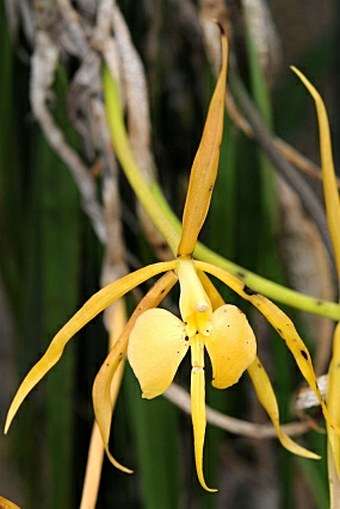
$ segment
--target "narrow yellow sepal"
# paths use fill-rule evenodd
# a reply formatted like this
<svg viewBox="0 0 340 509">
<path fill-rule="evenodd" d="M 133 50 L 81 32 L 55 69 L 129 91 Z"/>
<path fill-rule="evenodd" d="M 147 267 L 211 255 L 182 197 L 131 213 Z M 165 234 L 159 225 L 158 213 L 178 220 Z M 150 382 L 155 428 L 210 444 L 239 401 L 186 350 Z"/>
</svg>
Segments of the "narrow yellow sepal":
<svg viewBox="0 0 340 509">
<path fill-rule="evenodd" d="M 331 136 L 327 112 L 323 101 L 319 93 L 306 77 L 296 68 L 292 66 L 291 68 L 295 74 L 299 77 L 313 98 L 316 106 L 319 127 L 320 147 L 323 185 L 327 218 L 328 226 L 333 246 L 337 268 L 337 272 L 340 278 L 340 210 L 339 195 L 334 167 L 332 151 Z"/>
<path fill-rule="evenodd" d="M 126 355 L 129 336 L 137 318 L 150 307 L 158 305 L 161 301 L 168 293 L 177 281 L 177 277 L 173 271 L 169 271 L 158 280 L 139 303 L 137 307 L 134 311 L 117 339 L 114 343 L 109 353 L 97 374 L 93 386 L 92 394 L 95 417 L 97 423 L 100 431 L 105 450 L 111 462 L 117 467 L 117 462 L 112 456 L 109 450 L 109 443 L 113 406 L 111 387 L 113 379 L 116 374 L 120 364 Z M 120 465 L 118 468 L 126 472 L 131 473 L 132 471 Z"/>
<path fill-rule="evenodd" d="M 238 382 L 241 376 L 248 367 L 253 361 L 256 355 L 256 341 L 255 336 L 244 313 L 240 309 L 233 305 L 225 304 L 214 311 L 212 319 L 212 323 L 211 334 L 204 339 L 204 343 L 207 349 L 211 362 L 213 370 L 213 378 L 212 385 L 217 388 L 222 389 L 229 387 Z"/>
<path fill-rule="evenodd" d="M 336 422 L 340 427 L 340 323 L 338 323 L 335 329 L 333 341 L 333 352 L 328 375 L 327 403 L 330 413 Z M 340 479 L 340 438 L 329 425 L 327 428 L 329 442 L 338 479 Z"/>
<path fill-rule="evenodd" d="M 53 339 L 42 358 L 36 363 L 26 376 L 15 395 L 8 412 L 5 427 L 6 434 L 12 421 L 18 409 L 25 398 L 34 387 L 59 360 L 63 353 L 65 347 L 69 341 L 82 327 L 116 300 L 124 295 L 132 289 L 150 278 L 160 273 L 173 269 L 175 265 L 175 261 L 168 262 L 160 262 L 140 269 L 108 285 L 93 295 L 82 307 L 60 330 Z"/>
<path fill-rule="evenodd" d="M 310 459 L 320 459 L 320 456 L 296 443 L 285 433 L 281 429 L 279 418 L 279 410 L 275 394 L 268 376 L 263 366 L 257 357 L 248 368 L 248 373 L 254 386 L 258 399 L 270 418 L 281 443 L 286 449 L 295 454 Z"/>
<path fill-rule="evenodd" d="M 92 393 L 95 418 L 99 428 L 105 451 L 111 462 L 116 468 L 127 473 L 132 473 L 132 470 L 120 464 L 112 455 L 109 450 L 109 441 L 113 408 L 113 403 L 111 393 L 111 387 L 112 381 L 117 371 L 122 360 L 124 360 L 126 354 L 129 330 L 125 328 L 113 346 L 97 374 L 93 386 Z"/>
<path fill-rule="evenodd" d="M 219 76 L 210 104 L 201 140 L 192 166 L 182 220 L 183 227 L 180 242 L 178 248 L 178 254 L 182 256 L 191 256 L 194 250 L 198 236 L 207 215 L 216 178 L 218 167 L 220 147 L 223 129 L 224 107 L 228 53 L 227 36 L 223 33 L 221 36 L 222 54 L 222 64 Z"/>
<path fill-rule="evenodd" d="M 254 291 L 233 275 L 215 266 L 205 262 L 195 261 L 195 265 L 198 270 L 202 270 L 214 276 L 223 282 L 244 299 L 252 303 L 276 330 L 285 342 L 292 354 L 301 373 L 316 396 L 321 406 L 323 414 L 328 424 L 340 435 L 340 428 L 332 418 L 320 391 L 309 351 L 297 332 L 293 323 L 287 315 L 282 311 L 272 302 L 264 296 Z"/>
<path fill-rule="evenodd" d="M 103 461 L 103 457 L 106 448 L 98 425 L 94 420 L 89 446 L 84 480 L 80 505 L 80 509 L 89 509 L 95 507 L 99 488 Z M 106 324 L 109 331 L 109 349 L 111 349 L 117 341 L 126 324 L 127 319 L 124 298 L 120 298 L 106 311 Z M 110 383 L 109 389 L 111 406 L 113 413 L 115 407 L 124 373 L 125 365 L 125 359 L 123 359 L 114 374 Z M 115 466 L 119 468 L 123 467 L 125 472 L 129 473 L 131 472 L 115 460 Z"/>
</svg>

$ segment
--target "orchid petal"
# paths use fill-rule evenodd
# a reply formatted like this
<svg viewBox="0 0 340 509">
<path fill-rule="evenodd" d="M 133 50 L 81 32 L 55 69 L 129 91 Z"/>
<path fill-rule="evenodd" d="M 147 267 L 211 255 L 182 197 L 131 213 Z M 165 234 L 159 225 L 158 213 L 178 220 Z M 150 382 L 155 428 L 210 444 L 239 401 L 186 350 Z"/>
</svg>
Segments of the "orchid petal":
<svg viewBox="0 0 340 509">
<path fill-rule="evenodd" d="M 159 279 L 142 299 L 126 324 L 122 332 L 116 341 L 97 374 L 93 386 L 92 394 L 95 417 L 98 425 L 106 452 L 111 462 L 117 467 L 117 461 L 114 459 L 109 450 L 109 441 L 113 408 L 113 403 L 111 391 L 112 382 L 120 363 L 126 354 L 129 335 L 136 322 L 137 318 L 149 308 L 158 305 L 171 289 L 178 280 L 174 272 L 170 271 L 165 274 Z M 127 472 L 133 472 L 120 465 L 118 468 Z"/>
<path fill-rule="evenodd" d="M 196 335 L 193 339 L 191 346 L 192 367 L 191 374 L 191 411 L 193 428 L 195 461 L 198 479 L 202 487 L 209 492 L 215 492 L 218 490 L 209 488 L 205 481 L 203 471 L 203 454 L 206 425 L 205 391 L 204 357 L 204 347 L 199 335 Z"/>
<path fill-rule="evenodd" d="M 306 77 L 295 67 L 290 67 L 300 79 L 308 90 L 314 100 L 316 107 L 319 127 L 321 160 L 323 185 L 327 218 L 328 227 L 329 229 L 334 251 L 336 261 L 338 277 L 340 277 L 340 210 L 339 195 L 334 166 L 333 162 L 331 138 L 329 123 L 326 109 L 323 101 L 319 93 Z"/>
<path fill-rule="evenodd" d="M 222 51 L 222 64 L 219 76 L 210 104 L 201 140 L 192 166 L 187 193 L 182 222 L 183 224 L 182 234 L 178 248 L 178 254 L 182 256 L 191 256 L 194 250 L 198 236 L 207 215 L 216 178 L 218 167 L 220 147 L 223 129 L 224 107 L 228 51 L 226 34 L 222 33 L 221 39 Z"/>
<path fill-rule="evenodd" d="M 226 388 L 238 382 L 243 373 L 253 361 L 256 355 L 256 340 L 252 329 L 244 313 L 237 306 L 227 304 L 220 307 L 213 312 L 211 335 L 203 339 L 211 361 L 213 372 L 213 378 L 212 385 L 217 388 L 222 389 Z"/>
<path fill-rule="evenodd" d="M 287 315 L 271 301 L 264 296 L 254 291 L 236 277 L 220 268 L 205 262 L 195 261 L 196 268 L 204 271 L 216 277 L 223 282 L 244 299 L 252 303 L 276 330 L 285 342 L 292 354 L 301 373 L 316 396 L 321 406 L 324 417 L 330 426 L 332 426 L 340 436 L 340 428 L 331 416 L 320 391 L 309 351 L 297 332 L 293 323 Z"/>
<path fill-rule="evenodd" d="M 332 416 L 336 420 L 337 424 L 340 424 L 340 399 L 339 395 L 340 379 L 340 323 L 338 323 L 334 332 L 333 345 L 333 352 L 328 375 L 327 405 Z M 335 469 L 339 479 L 340 479 L 340 441 L 339 437 L 332 428 L 328 425 L 328 437 L 334 460 Z"/>
<path fill-rule="evenodd" d="M 163 393 L 169 386 L 173 380 L 177 370 L 189 347 L 188 340 L 186 340 L 185 324 L 171 313 L 164 309 L 156 308 L 147 310 L 138 317 L 130 335 L 128 350 L 128 359 L 133 370 L 140 384 L 144 398 L 151 399 Z"/>
<path fill-rule="evenodd" d="M 294 442 L 281 428 L 279 418 L 279 410 L 276 398 L 269 378 L 265 370 L 257 356 L 256 358 L 248 368 L 248 372 L 253 384 L 259 401 L 266 411 L 269 416 L 276 431 L 279 439 L 281 443 L 286 449 L 295 454 L 306 458 L 315 459 L 320 459 L 320 456 Z"/>
<path fill-rule="evenodd" d="M 73 316 L 60 330 L 53 339 L 42 358 L 36 363 L 26 376 L 15 395 L 8 412 L 5 427 L 6 434 L 12 421 L 18 409 L 25 398 L 32 389 L 59 360 L 68 342 L 82 327 L 116 300 L 124 295 L 132 289 L 148 279 L 160 273 L 173 269 L 175 265 L 175 261 L 168 262 L 159 262 L 140 269 L 108 285 L 93 295 Z"/>
<path fill-rule="evenodd" d="M 111 386 L 114 379 L 118 374 L 121 362 L 126 356 L 129 329 L 127 325 L 113 346 L 97 374 L 94 382 L 92 391 L 94 412 L 96 421 L 98 425 L 106 453 L 112 464 L 117 468 L 127 473 L 134 472 L 120 464 L 112 455 L 109 450 L 109 440 L 114 402 L 111 392 Z"/>
<path fill-rule="evenodd" d="M 104 455 L 105 449 L 99 427 L 95 419 L 93 424 L 88 453 L 80 505 L 80 509 L 95 507 L 100 483 Z M 124 298 L 119 299 L 106 310 L 106 322 L 109 333 L 109 348 L 111 349 L 119 337 L 120 333 L 124 328 L 127 320 L 126 313 L 126 308 Z M 121 362 L 112 380 L 110 389 L 112 404 L 114 409 L 120 388 L 125 366 L 125 362 Z M 115 460 L 115 467 L 121 469 L 126 469 L 122 465 Z"/>
<path fill-rule="evenodd" d="M 225 304 L 225 303 L 222 297 L 212 282 L 206 274 L 202 271 L 197 271 L 197 273 L 199 277 L 205 291 L 208 296 L 209 299 L 213 310 L 215 310 L 219 307 Z"/>
</svg>

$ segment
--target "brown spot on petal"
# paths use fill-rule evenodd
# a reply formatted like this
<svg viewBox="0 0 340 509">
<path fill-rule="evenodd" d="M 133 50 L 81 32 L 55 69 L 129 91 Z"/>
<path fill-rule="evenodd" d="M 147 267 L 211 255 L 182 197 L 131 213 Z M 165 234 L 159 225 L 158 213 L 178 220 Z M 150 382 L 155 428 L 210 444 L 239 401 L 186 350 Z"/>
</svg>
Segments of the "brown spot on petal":
<svg viewBox="0 0 340 509">
<path fill-rule="evenodd" d="M 251 296 L 251 295 L 255 295 L 258 293 L 252 289 L 247 285 L 245 284 L 243 288 L 243 292 L 248 295 Z"/>
<path fill-rule="evenodd" d="M 300 352 L 301 354 L 305 360 L 308 360 L 308 355 L 306 351 L 305 350 L 301 350 Z"/>
</svg>

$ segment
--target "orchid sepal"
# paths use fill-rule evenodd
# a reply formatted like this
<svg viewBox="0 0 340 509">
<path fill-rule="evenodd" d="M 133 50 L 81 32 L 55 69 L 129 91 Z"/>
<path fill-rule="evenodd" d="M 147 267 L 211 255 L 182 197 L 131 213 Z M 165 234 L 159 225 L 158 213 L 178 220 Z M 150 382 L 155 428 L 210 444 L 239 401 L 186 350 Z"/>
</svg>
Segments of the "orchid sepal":
<svg viewBox="0 0 340 509">
<path fill-rule="evenodd" d="M 45 353 L 37 363 L 33 367 L 25 377 L 15 395 L 8 411 L 4 431 L 6 434 L 17 411 L 28 394 L 55 364 L 59 361 L 68 342 L 79 330 L 91 320 L 115 301 L 143 282 L 158 274 L 174 269 L 176 262 L 177 261 L 173 260 L 168 262 L 159 262 L 142 268 L 132 273 L 127 275 L 103 288 L 93 295 L 89 299 L 72 317 L 59 331 L 54 337 Z"/>
<path fill-rule="evenodd" d="M 254 361 L 247 369 L 247 370 L 252 382 L 258 399 L 270 418 L 275 429 L 278 437 L 283 447 L 284 447 L 291 452 L 299 456 L 311 459 L 320 459 L 320 456 L 313 452 L 303 447 L 291 439 L 287 434 L 283 432 L 280 424 L 278 404 L 269 378 L 261 362 L 257 356 Z"/>
<path fill-rule="evenodd" d="M 131 331 L 135 324 L 138 317 L 148 309 L 158 305 L 166 296 L 177 281 L 177 277 L 173 271 L 168 271 L 158 280 L 142 299 L 130 317 L 124 328 L 114 344 L 98 372 L 95 379 L 92 390 L 93 404 L 95 416 L 106 452 L 111 462 L 117 467 L 117 462 L 113 457 L 109 450 L 109 441 L 112 418 L 113 406 L 111 395 L 111 384 L 114 377 L 120 364 L 126 357 L 128 342 Z M 133 471 L 120 466 L 117 468 L 129 473 Z"/>
<path fill-rule="evenodd" d="M 220 146 L 222 138 L 224 115 L 224 107 L 226 84 L 228 61 L 228 43 L 226 35 L 222 30 L 221 37 L 221 41 L 222 63 L 219 75 L 210 104 L 202 136 L 191 170 L 185 204 L 182 219 L 182 232 L 178 248 L 178 255 L 183 256 L 192 256 L 196 246 L 197 238 L 206 218 L 209 208 L 218 169 Z"/>
</svg>

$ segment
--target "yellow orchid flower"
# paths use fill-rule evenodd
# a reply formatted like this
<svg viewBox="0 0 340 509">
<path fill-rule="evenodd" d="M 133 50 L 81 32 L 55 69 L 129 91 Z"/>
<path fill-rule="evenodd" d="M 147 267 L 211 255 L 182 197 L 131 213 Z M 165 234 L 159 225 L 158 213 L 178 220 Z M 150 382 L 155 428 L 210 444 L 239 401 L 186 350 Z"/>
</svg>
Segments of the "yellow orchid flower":
<svg viewBox="0 0 340 509">
<path fill-rule="evenodd" d="M 244 371 L 254 361 L 256 354 L 256 342 L 254 334 L 245 316 L 236 306 L 228 305 L 220 306 L 214 311 L 197 273 L 192 259 L 180 258 L 175 269 L 180 283 L 180 297 L 179 306 L 182 320 L 166 310 L 159 308 L 149 309 L 139 316 L 130 334 L 128 349 L 128 360 L 142 388 L 143 396 L 148 399 L 153 398 L 163 393 L 173 381 L 176 372 L 187 351 L 191 348 L 191 408 L 194 436 L 195 459 L 198 477 L 202 486 L 209 491 L 215 491 L 209 489 L 204 481 L 202 464 L 203 460 L 203 447 L 206 423 L 205 402 L 204 346 L 207 350 L 213 367 L 213 385 L 218 388 L 226 388 L 237 382 Z"/>
<path fill-rule="evenodd" d="M 205 403 L 204 347 L 207 351 L 212 365 L 214 387 L 222 389 L 231 386 L 239 380 L 244 371 L 248 370 L 259 400 L 267 412 L 276 430 L 282 445 L 295 454 L 310 458 L 319 457 L 292 441 L 280 428 L 278 407 L 274 392 L 268 377 L 256 354 L 256 342 L 254 334 L 244 314 L 237 307 L 224 303 L 207 275 L 212 275 L 227 285 L 244 299 L 249 301 L 260 311 L 279 333 L 292 353 L 302 374 L 318 398 L 326 419 L 334 426 L 318 387 L 310 355 L 290 319 L 274 304 L 266 298 L 252 290 L 236 277 L 211 264 L 192 258 L 198 236 L 207 215 L 217 172 L 223 125 L 225 88 L 227 69 L 227 39 L 222 33 L 222 66 L 210 104 L 202 137 L 191 171 L 184 211 L 182 233 L 174 260 L 156 263 L 140 269 L 112 283 L 93 295 L 56 335 L 44 355 L 26 376 L 19 388 L 9 409 L 5 426 L 6 433 L 23 400 L 32 389 L 59 360 L 68 342 L 83 326 L 117 299 L 153 276 L 164 273 L 137 306 L 99 371 L 93 386 L 93 401 L 95 414 L 108 457 L 115 466 L 126 472 L 132 472 L 113 458 L 108 447 L 112 413 L 112 404 L 110 390 L 111 381 L 121 361 L 127 353 L 129 361 L 140 383 L 144 397 L 153 398 L 163 393 L 171 383 L 182 360 L 189 348 L 191 352 L 191 386 L 192 416 L 196 470 L 200 484 L 208 491 L 217 491 L 207 487 L 203 473 L 203 450 L 206 424 Z M 179 308 L 181 319 L 158 306 L 177 281 L 180 286 Z M 174 241 L 170 238 L 171 248 Z M 123 153 L 116 149 L 117 154 Z"/>
</svg>

